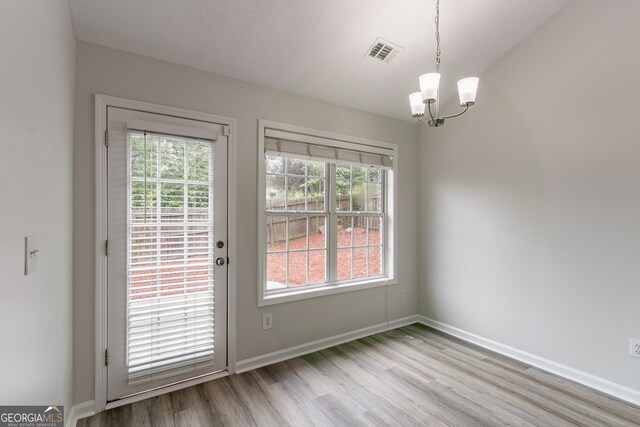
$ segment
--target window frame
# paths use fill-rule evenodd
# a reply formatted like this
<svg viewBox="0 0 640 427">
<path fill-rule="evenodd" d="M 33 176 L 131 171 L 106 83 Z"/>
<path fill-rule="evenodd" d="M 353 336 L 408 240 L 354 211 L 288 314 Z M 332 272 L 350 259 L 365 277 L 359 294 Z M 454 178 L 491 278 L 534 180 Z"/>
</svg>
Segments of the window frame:
<svg viewBox="0 0 640 427">
<path fill-rule="evenodd" d="M 257 202 L 258 214 L 258 242 L 257 249 L 258 269 L 257 300 L 259 307 L 322 296 L 397 284 L 397 205 L 396 198 L 398 193 L 397 164 L 398 145 L 393 143 L 316 130 L 267 120 L 259 119 L 258 134 L 258 198 Z M 346 280 L 331 280 L 330 274 L 336 275 L 337 242 L 334 240 L 337 229 L 337 218 L 341 216 L 354 216 L 374 214 L 370 212 L 354 213 L 350 211 L 336 211 L 336 195 L 335 164 L 326 163 L 326 168 L 325 207 L 327 222 L 326 247 L 327 283 L 302 286 L 294 290 L 290 289 L 266 292 L 266 268 L 267 252 L 266 223 L 267 215 L 278 215 L 274 211 L 267 213 L 265 196 L 266 188 L 265 129 L 298 134 L 302 142 L 311 137 L 315 143 L 348 150 L 359 147 L 365 150 L 369 147 L 387 150 L 391 153 L 392 161 L 391 168 L 386 169 L 385 177 L 382 182 L 384 230 L 382 234 L 384 255 L 383 274 L 375 277 L 353 278 Z"/>
</svg>

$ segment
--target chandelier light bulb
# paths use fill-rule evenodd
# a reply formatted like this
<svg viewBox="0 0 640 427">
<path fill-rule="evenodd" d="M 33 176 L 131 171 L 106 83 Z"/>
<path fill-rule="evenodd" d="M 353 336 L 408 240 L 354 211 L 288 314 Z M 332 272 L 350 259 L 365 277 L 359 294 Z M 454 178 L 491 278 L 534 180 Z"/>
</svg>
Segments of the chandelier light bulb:
<svg viewBox="0 0 640 427">
<path fill-rule="evenodd" d="M 458 88 L 460 104 L 462 106 L 469 106 L 475 103 L 477 93 L 479 78 L 475 77 L 470 77 L 459 80 L 457 84 Z"/>
<path fill-rule="evenodd" d="M 414 92 L 409 95 L 409 99 L 411 107 L 412 117 L 420 117 L 424 115 L 426 105 L 423 102 L 421 92 Z"/>
<path fill-rule="evenodd" d="M 420 76 L 419 78 L 419 82 L 422 98 L 423 103 L 435 102 L 437 98 L 440 79 L 440 73 L 428 73 Z"/>
</svg>

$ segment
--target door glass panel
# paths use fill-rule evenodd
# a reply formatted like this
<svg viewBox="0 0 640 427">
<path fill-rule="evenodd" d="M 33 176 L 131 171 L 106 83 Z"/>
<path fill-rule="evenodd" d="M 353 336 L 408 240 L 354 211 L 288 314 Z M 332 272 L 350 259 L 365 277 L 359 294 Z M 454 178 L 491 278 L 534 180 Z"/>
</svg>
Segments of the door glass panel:
<svg viewBox="0 0 640 427">
<path fill-rule="evenodd" d="M 129 384 L 146 380 L 164 372 L 197 365 L 198 369 L 214 363 L 214 214 L 213 185 L 214 143 L 158 134 L 129 132 L 128 137 L 129 171 L 128 175 L 127 280 L 127 324 L 126 361 Z"/>
</svg>

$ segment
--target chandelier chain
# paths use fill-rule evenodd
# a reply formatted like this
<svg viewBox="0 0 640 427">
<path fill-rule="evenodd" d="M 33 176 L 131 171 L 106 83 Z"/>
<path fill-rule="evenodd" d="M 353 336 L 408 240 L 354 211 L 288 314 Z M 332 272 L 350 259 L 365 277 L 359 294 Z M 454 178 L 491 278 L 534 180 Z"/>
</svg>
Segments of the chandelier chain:
<svg viewBox="0 0 640 427">
<path fill-rule="evenodd" d="M 441 60 L 440 61 L 441 53 L 440 41 L 439 24 L 440 22 L 439 17 L 440 13 L 439 4 L 439 0 L 436 0 L 436 16 L 434 20 L 435 24 L 436 31 L 435 32 L 437 46 L 436 53 L 436 63 L 438 67 L 439 68 Z"/>
</svg>

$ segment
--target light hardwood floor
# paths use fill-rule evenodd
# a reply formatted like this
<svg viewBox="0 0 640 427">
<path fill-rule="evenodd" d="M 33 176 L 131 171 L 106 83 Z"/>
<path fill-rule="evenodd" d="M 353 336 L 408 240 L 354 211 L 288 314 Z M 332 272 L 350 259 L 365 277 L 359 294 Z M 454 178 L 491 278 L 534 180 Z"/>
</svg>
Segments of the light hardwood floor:
<svg viewBox="0 0 640 427">
<path fill-rule="evenodd" d="M 477 426 L 531 425 L 536 426 L 623 426 L 640 425 L 640 408 L 530 366 L 467 343 L 424 326 L 416 324 L 365 338 L 259 369 L 206 383 L 104 412 L 80 421 L 77 426 L 210 426 L 214 425 L 247 426 L 313 425 L 320 426 L 416 426 L 420 425 Z"/>
</svg>

